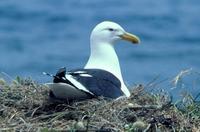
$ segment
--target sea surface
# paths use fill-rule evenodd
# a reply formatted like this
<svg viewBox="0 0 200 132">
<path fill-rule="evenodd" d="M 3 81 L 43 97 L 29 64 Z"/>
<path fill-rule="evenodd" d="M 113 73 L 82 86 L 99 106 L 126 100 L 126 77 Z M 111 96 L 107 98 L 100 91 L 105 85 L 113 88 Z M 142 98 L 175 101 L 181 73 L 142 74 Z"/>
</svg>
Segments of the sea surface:
<svg viewBox="0 0 200 132">
<path fill-rule="evenodd" d="M 160 83 L 164 80 L 169 83 L 181 70 L 191 69 L 196 72 L 200 72 L 200 0 L 161 0 L 157 1 L 153 0 L 76 0 L 0 0 L 0 72 L 5 76 L 9 76 L 9 78 L 15 78 L 16 76 L 31 77 L 35 80 L 40 83 L 51 81 L 51 78 L 42 74 L 42 72 L 55 73 L 57 69 L 64 66 L 70 69 L 83 67 L 87 62 L 89 55 L 89 41 L 90 33 L 95 25 L 105 20 L 109 20 L 119 23 L 127 31 L 135 34 L 141 38 L 141 45 L 133 45 L 127 42 L 121 41 L 116 46 L 116 50 L 118 54 L 124 79 L 128 86 L 132 86 L 136 84 L 147 84 L 156 81 Z M 190 83 L 195 90 L 190 90 L 194 92 L 200 91 L 200 80 L 196 73 L 194 76 L 184 79 Z M 169 86 L 168 90 L 174 86 Z"/>
</svg>

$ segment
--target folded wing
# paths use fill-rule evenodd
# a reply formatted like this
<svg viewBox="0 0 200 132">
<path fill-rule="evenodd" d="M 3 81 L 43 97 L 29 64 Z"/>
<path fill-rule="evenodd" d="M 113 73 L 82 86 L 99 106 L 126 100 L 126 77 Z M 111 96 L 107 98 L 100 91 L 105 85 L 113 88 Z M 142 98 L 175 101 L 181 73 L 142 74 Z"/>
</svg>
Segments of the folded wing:
<svg viewBox="0 0 200 132">
<path fill-rule="evenodd" d="M 54 88 L 52 84 L 51 88 L 52 90 L 55 95 L 56 96 L 60 96 L 62 92 L 62 96 L 61 98 L 66 97 L 64 96 L 65 94 L 68 99 L 69 95 L 73 95 L 73 99 L 77 94 L 77 98 L 80 98 L 81 96 L 85 96 L 82 98 L 89 98 L 94 97 L 101 96 L 109 98 L 118 98 L 118 97 L 123 95 L 123 93 L 121 90 L 121 84 L 120 80 L 111 73 L 107 71 L 99 69 L 77 69 L 66 72 L 66 68 L 61 68 L 54 77 L 53 81 L 57 86 L 62 84 L 63 85 L 59 87 L 61 88 Z M 64 88 L 65 84 L 68 88 Z M 80 92 L 80 96 L 79 95 Z"/>
</svg>

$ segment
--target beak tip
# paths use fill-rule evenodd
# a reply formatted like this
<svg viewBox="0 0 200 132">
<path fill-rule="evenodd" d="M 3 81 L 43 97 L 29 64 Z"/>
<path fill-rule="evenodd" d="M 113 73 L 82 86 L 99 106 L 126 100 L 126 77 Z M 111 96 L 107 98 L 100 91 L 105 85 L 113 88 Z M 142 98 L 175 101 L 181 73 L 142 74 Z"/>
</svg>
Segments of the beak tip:
<svg viewBox="0 0 200 132">
<path fill-rule="evenodd" d="M 127 32 L 121 36 L 122 39 L 127 40 L 133 43 L 134 44 L 139 44 L 140 42 L 140 41 L 139 37 L 136 36 Z"/>
<path fill-rule="evenodd" d="M 138 38 L 134 41 L 131 42 L 135 44 L 140 44 L 141 42 L 139 38 Z"/>
</svg>

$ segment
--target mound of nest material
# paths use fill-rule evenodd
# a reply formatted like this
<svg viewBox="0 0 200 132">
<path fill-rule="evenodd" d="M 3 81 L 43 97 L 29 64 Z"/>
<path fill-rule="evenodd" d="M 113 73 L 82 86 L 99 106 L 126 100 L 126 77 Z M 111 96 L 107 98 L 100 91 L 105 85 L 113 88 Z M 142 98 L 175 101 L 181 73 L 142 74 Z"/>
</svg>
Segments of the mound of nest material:
<svg viewBox="0 0 200 132">
<path fill-rule="evenodd" d="M 12 82 L 8 84 L 1 78 L 0 85 L 0 131 L 39 131 L 43 132 L 56 131 L 99 131 L 97 132 L 106 131 L 175 131 L 200 131 L 200 115 L 191 116 L 186 112 L 180 111 L 176 106 L 172 104 L 169 96 L 165 93 L 160 93 L 154 94 L 146 92 L 145 88 L 141 85 L 133 88 L 132 94 L 130 98 L 121 98 L 117 100 L 108 100 L 101 98 L 69 103 L 66 101 L 60 101 L 50 100 L 48 95 L 49 91 L 47 87 L 36 83 L 29 79 L 22 79 L 18 78 Z"/>
</svg>

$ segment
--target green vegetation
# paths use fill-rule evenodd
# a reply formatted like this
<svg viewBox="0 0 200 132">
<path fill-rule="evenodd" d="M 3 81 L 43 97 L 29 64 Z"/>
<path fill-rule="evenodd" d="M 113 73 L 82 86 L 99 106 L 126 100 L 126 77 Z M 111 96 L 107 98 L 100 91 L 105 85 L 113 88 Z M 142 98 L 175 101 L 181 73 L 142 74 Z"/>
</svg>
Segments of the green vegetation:
<svg viewBox="0 0 200 132">
<path fill-rule="evenodd" d="M 121 98 L 117 100 L 106 100 L 102 98 L 96 99 L 92 99 L 79 102 L 74 102 L 70 104 L 61 101 L 48 99 L 48 88 L 44 85 L 38 84 L 30 79 L 22 79 L 18 77 L 10 83 L 7 83 L 4 79 L 0 79 L 0 131 L 38 131 L 45 132 L 66 131 L 68 130 L 73 132 L 77 131 L 125 131 L 129 132 L 136 131 L 163 131 L 200 131 L 200 103 L 197 101 L 191 95 L 187 94 L 187 102 L 186 100 L 186 96 L 180 101 L 173 104 L 169 95 L 164 92 L 160 92 L 155 94 L 146 91 L 147 86 L 138 85 L 133 90 L 130 98 Z"/>
</svg>

